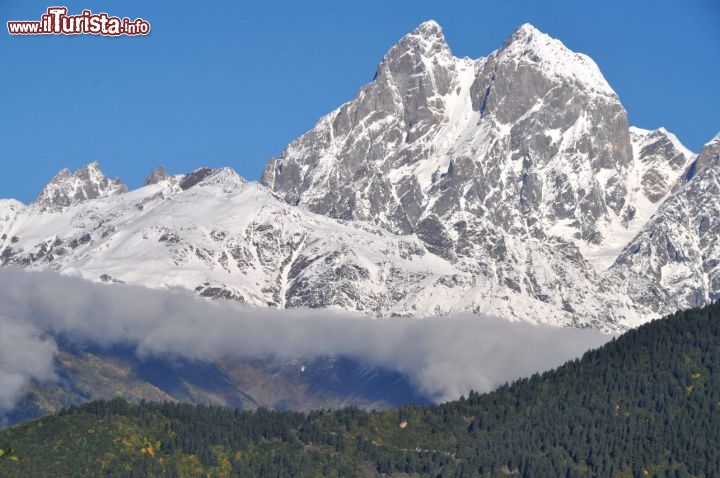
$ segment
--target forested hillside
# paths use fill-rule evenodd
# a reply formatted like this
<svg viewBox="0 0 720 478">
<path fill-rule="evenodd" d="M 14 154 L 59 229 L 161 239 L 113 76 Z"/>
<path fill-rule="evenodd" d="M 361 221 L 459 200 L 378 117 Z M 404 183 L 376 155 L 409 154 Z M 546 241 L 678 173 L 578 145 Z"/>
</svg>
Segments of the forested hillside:
<svg viewBox="0 0 720 478">
<path fill-rule="evenodd" d="M 720 473 L 720 304 L 699 309 L 687 311 L 638 327 L 603 347 L 548 373 L 527 378 L 483 396 L 475 393 L 459 400 L 431 407 L 409 406 L 385 412 L 368 412 L 353 408 L 304 414 L 288 412 L 249 412 L 176 404 L 129 404 L 121 400 L 95 402 L 0 432 L 0 448 L 12 447 L 16 460 L 0 460 L 0 475 L 9 477 L 42 476 L 227 476 L 238 477 L 367 476 L 492 477 L 497 476 L 558 477 L 712 477 Z"/>
</svg>

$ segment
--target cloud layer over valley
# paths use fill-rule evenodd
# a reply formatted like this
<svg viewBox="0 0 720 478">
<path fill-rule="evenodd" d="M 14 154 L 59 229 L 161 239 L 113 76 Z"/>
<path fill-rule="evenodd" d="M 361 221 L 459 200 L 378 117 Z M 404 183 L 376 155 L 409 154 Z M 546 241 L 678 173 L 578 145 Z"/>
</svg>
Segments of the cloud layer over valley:
<svg viewBox="0 0 720 478">
<path fill-rule="evenodd" d="M 612 336 L 595 331 L 515 323 L 489 317 L 463 316 L 416 319 L 403 318 L 373 319 L 337 310 L 286 310 L 249 308 L 240 304 L 200 299 L 184 291 L 158 291 L 134 286 L 97 284 L 51 272 L 32 272 L 0 268 L 0 408 L 10 408 L 30 381 L 51 380 L 54 375 L 52 359 L 56 346 L 52 337 L 62 335 L 76 341 L 103 346 L 122 344 L 133 346 L 139 356 L 175 356 L 193 360 L 211 361 L 224 357 L 243 359 L 311 359 L 329 355 L 340 356 L 403 373 L 419 391 L 435 401 L 453 399 L 471 390 L 488 391 L 508 381 L 556 366 L 608 341 Z"/>
</svg>

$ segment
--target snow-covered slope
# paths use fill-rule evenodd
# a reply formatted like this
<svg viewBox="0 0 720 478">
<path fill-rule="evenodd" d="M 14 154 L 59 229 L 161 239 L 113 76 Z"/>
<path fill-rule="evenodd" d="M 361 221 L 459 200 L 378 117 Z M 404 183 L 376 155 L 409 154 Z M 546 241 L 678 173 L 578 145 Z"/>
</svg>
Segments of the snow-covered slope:
<svg viewBox="0 0 720 478">
<path fill-rule="evenodd" d="M 599 222 L 599 230 L 603 238 L 600 244 L 578 242 L 578 244 L 585 258 L 599 270 L 604 270 L 611 266 L 622 250 L 636 235 L 658 209 L 663 202 L 683 181 L 683 176 L 697 156 L 683 146 L 673 134 L 662 128 L 652 131 L 630 126 L 630 135 L 633 154 L 633 163 L 626 173 L 627 196 L 626 219 L 619 221 L 608 220 Z"/>
<path fill-rule="evenodd" d="M 429 253 L 417 238 L 397 236 L 364 223 L 347 223 L 311 213 L 280 201 L 261 184 L 246 181 L 228 168 L 217 170 L 201 169 L 188 175 L 171 177 L 128 193 L 85 201 L 57 210 L 47 211 L 35 204 L 25 208 L 15 203 L 2 203 L 3 209 L 14 213 L 3 224 L 3 239 L 0 243 L 0 256 L 3 264 L 35 268 L 50 268 L 100 281 L 142 284 L 151 287 L 181 287 L 195 290 L 202 296 L 242 300 L 256 305 L 279 307 L 322 307 L 334 305 L 377 315 L 391 315 L 399 302 L 440 280 L 449 280 L 459 271 L 446 260 Z"/>
<path fill-rule="evenodd" d="M 36 204 L 23 206 L 16 202 L 3 201 L 3 234 L 0 243 L 0 264 L 38 269 L 50 268 L 96 281 L 140 284 L 154 288 L 183 287 L 206 297 L 240 300 L 259 306 L 282 307 L 339 307 L 378 316 L 419 316 L 471 311 L 501 315 L 510 319 L 614 329 L 623 327 L 622 307 L 611 292 L 598 296 L 590 293 L 601 277 L 580 267 L 581 258 L 572 244 L 552 243 L 559 251 L 555 263 L 539 265 L 532 275 L 538 296 L 525 296 L 513 283 L 496 284 L 464 265 L 430 251 L 428 245 L 413 235 L 399 236 L 367 223 L 329 218 L 283 202 L 264 186 L 244 180 L 228 169 L 200 169 L 187 175 L 172 176 L 129 193 L 83 201 L 63 208 L 47 210 Z M 542 288 L 562 287 L 555 278 L 563 268 L 583 290 L 574 300 L 558 306 L 541 297 Z M 505 246 L 498 244 L 498 250 L 484 255 L 476 270 L 493 267 L 491 255 Z M 530 255 L 523 259 L 530 265 L 537 257 Z"/>
<path fill-rule="evenodd" d="M 691 178 L 667 199 L 634 239 L 624 249 L 609 272 L 625 283 L 632 301 L 659 314 L 665 314 L 684 308 L 700 306 L 720 299 L 720 134 L 712 141 L 707 143 L 691 167 Z"/>
</svg>

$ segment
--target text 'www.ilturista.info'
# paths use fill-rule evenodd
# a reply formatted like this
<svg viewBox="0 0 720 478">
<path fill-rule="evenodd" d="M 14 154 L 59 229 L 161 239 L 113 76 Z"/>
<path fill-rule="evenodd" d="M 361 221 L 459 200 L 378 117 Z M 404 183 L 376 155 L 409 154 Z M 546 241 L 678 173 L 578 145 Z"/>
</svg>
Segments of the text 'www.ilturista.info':
<svg viewBox="0 0 720 478">
<path fill-rule="evenodd" d="M 50 7 L 42 16 L 40 21 L 7 21 L 8 32 L 13 35 L 65 35 L 88 34 L 110 36 L 117 36 L 126 35 L 130 36 L 141 35 L 148 35 L 151 29 L 150 23 L 140 18 L 133 20 L 111 16 L 106 13 L 93 14 L 90 10 L 84 10 L 80 15 L 68 15 L 67 7 Z"/>
</svg>

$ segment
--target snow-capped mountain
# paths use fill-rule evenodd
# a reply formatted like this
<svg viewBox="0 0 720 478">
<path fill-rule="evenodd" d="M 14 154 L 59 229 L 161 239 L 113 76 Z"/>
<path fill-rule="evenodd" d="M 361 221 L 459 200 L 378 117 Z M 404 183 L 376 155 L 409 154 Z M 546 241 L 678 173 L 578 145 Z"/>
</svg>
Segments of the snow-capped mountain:
<svg viewBox="0 0 720 478">
<path fill-rule="evenodd" d="M 25 206 L 9 201 L 0 204 L 1 259 L 3 264 L 36 268 L 50 268 L 105 282 L 130 282 L 155 287 L 181 287 L 191 289 L 206 297 L 234 299 L 262 306 L 285 307 L 321 307 L 334 305 L 378 315 L 390 315 L 404 298 L 412 298 L 430 283 L 444 278 L 448 280 L 458 271 L 448 261 L 427 252 L 418 238 L 393 235 L 376 226 L 335 220 L 283 203 L 262 185 L 244 180 L 229 168 L 214 170 L 204 168 L 187 175 L 173 176 L 128 193 L 79 202 L 60 210 L 46 211 L 37 203 Z"/>
<path fill-rule="evenodd" d="M 664 129 L 649 131 L 628 126 L 626 111 L 592 59 L 572 51 L 530 25 L 523 25 L 497 50 L 477 61 L 453 56 L 437 23 L 425 22 L 390 49 L 378 67 L 374 80 L 353 99 L 328 115 L 266 165 L 261 184 L 245 181 L 230 169 L 200 169 L 185 175 L 170 176 L 160 167 L 149 176 L 143 188 L 128 192 L 119 180 L 109 181 L 94 163 L 73 174 L 62 170 L 32 205 L 0 200 L 0 264 L 37 268 L 52 268 L 96 280 L 192 289 L 202 296 L 240 300 L 262 307 L 340 307 L 378 316 L 417 316 L 471 311 L 522 320 L 614 330 L 626 328 L 675 309 L 715 300 L 720 292 L 717 184 L 719 138 L 708 144 L 698 157 Z"/>
<path fill-rule="evenodd" d="M 93 162 L 72 173 L 67 169 L 62 169 L 44 188 L 34 204 L 46 209 L 61 208 L 84 200 L 116 195 L 128 191 L 127 185 L 122 184 L 118 178 L 111 180 L 102 173 L 97 162 Z"/>
<path fill-rule="evenodd" d="M 329 216 L 375 222 L 395 232 L 408 234 L 422 228 L 425 221 L 461 213 L 513 234 L 523 230 L 532 236 L 544 236 L 554 228 L 583 243 L 600 244 L 633 220 L 634 203 L 645 199 L 644 191 L 631 191 L 634 169 L 664 168 L 665 154 L 675 154 L 672 148 L 658 152 L 653 160 L 634 162 L 630 132 L 624 107 L 590 58 L 573 52 L 528 24 L 519 28 L 501 48 L 479 61 L 453 57 L 436 22 L 426 22 L 391 49 L 381 62 L 374 81 L 362 89 L 357 98 L 322 119 L 315 128 L 290 144 L 280 157 L 267 163 L 262 182 L 281 194 L 285 200 Z"/>
<path fill-rule="evenodd" d="M 444 257 L 484 286 L 466 303 L 481 304 L 493 303 L 493 286 L 524 297 L 515 307 L 534 310 L 543 303 L 574 316 L 592 314 L 593 309 L 620 322 L 642 320 L 650 313 L 623 299 L 625 284 L 605 272 L 673 190 L 696 158 L 667 130 L 646 131 L 628 126 L 626 111 L 592 59 L 573 51 L 529 25 L 522 25 L 497 51 L 477 60 L 453 57 L 436 22 L 426 22 L 403 39 L 384 56 L 373 82 L 363 88 L 357 97 L 320 120 L 316 127 L 290 144 L 280 157 L 267 163 L 262 181 L 289 202 L 332 217 L 370 221 L 401 234 L 416 234 L 432 252 Z M 463 290 L 477 290 L 465 284 Z"/>
</svg>

